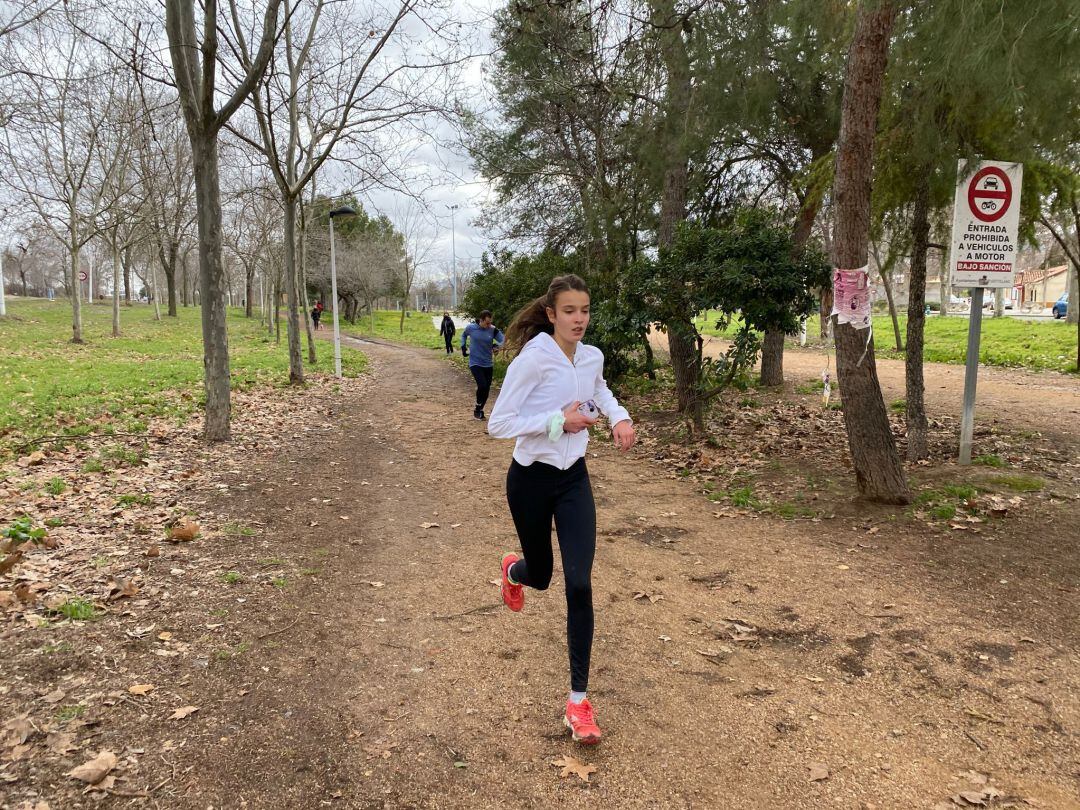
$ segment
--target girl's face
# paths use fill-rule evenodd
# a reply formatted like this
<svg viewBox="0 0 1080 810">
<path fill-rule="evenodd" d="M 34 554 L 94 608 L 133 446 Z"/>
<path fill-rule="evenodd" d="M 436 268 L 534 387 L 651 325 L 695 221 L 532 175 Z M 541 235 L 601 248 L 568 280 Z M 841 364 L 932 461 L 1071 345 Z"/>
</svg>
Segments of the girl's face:
<svg viewBox="0 0 1080 810">
<path fill-rule="evenodd" d="M 555 308 L 546 308 L 547 315 L 554 327 L 556 339 L 563 343 L 575 343 L 580 341 L 583 337 L 590 320 L 590 297 L 588 293 L 576 290 L 566 290 L 557 295 Z"/>
</svg>

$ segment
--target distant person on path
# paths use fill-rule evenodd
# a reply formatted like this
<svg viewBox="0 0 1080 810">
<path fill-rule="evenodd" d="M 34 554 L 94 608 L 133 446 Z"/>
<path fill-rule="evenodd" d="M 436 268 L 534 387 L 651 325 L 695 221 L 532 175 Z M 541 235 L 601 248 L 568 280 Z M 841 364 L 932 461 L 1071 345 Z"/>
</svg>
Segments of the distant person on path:
<svg viewBox="0 0 1080 810">
<path fill-rule="evenodd" d="M 504 334 L 492 325 L 492 313 L 487 309 L 480 313 L 478 322 L 469 324 L 463 331 L 461 341 L 462 354 L 469 358 L 469 367 L 476 381 L 477 386 L 474 418 L 481 420 L 485 419 L 484 408 L 488 398 L 493 377 L 493 353 L 504 341 Z M 471 339 L 471 355 L 469 344 Z"/>
<path fill-rule="evenodd" d="M 444 314 L 440 327 L 440 335 L 444 337 L 446 352 L 448 355 L 453 353 L 453 347 L 452 342 L 456 331 L 456 327 L 453 320 L 447 311 Z"/>
<path fill-rule="evenodd" d="M 320 320 L 324 307 L 321 301 L 318 301 L 313 308 L 311 312 L 311 316 L 314 330 L 320 330 Z"/>
<path fill-rule="evenodd" d="M 594 623 L 590 575 L 595 551 L 595 506 L 585 459 L 590 427 L 603 412 L 611 425 L 615 446 L 625 452 L 635 444 L 635 432 L 628 414 L 608 388 L 603 376 L 604 357 L 600 349 L 581 343 L 590 319 L 590 297 L 585 281 L 573 274 L 553 278 L 546 294 L 519 312 L 508 330 L 507 348 L 518 354 L 509 367 L 487 428 L 491 437 L 517 439 L 506 483 L 508 503 L 522 548 L 523 559 L 510 552 L 502 557 L 502 594 L 505 604 L 515 613 L 524 607 L 524 586 L 544 591 L 551 581 L 553 566 L 551 530 L 553 518 L 557 532 L 566 588 L 570 691 L 563 720 L 577 742 L 596 745 L 602 737 L 587 692 Z"/>
</svg>

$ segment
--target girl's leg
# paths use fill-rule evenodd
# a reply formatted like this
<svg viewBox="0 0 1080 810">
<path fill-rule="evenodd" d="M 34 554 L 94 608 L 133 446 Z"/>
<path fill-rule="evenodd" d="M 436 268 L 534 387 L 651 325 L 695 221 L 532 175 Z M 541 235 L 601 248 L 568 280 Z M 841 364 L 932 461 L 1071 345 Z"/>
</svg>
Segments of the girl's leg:
<svg viewBox="0 0 1080 810">
<path fill-rule="evenodd" d="M 595 552 L 596 518 L 592 489 L 583 458 L 563 474 L 564 478 L 554 505 L 554 515 L 565 578 L 567 607 L 567 629 L 571 674 L 571 690 L 582 693 L 587 690 L 594 625 L 591 582 L 591 570 Z"/>
<path fill-rule="evenodd" d="M 556 469 L 538 462 L 526 467 L 513 460 L 507 476 L 507 499 L 522 548 L 523 557 L 511 566 L 510 575 L 514 582 L 540 590 L 546 589 L 550 583 L 553 567 L 551 536 L 554 500 L 553 476 L 544 474 L 549 470 L 556 474 Z"/>
</svg>

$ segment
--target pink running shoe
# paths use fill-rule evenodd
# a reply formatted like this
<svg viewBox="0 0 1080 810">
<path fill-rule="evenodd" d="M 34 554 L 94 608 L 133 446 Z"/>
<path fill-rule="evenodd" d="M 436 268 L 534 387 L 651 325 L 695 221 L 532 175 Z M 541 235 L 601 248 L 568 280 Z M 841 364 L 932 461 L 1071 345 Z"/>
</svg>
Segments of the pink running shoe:
<svg viewBox="0 0 1080 810">
<path fill-rule="evenodd" d="M 518 612 L 522 610 L 524 605 L 524 586 L 511 583 L 509 579 L 509 568 L 519 559 L 515 553 L 507 553 L 502 559 L 502 578 L 501 591 L 504 602 L 511 611 Z"/>
<path fill-rule="evenodd" d="M 596 723 L 593 709 L 589 701 L 585 699 L 580 703 L 567 702 L 564 718 L 565 725 L 571 730 L 574 741 L 578 742 L 584 745 L 594 745 L 599 743 L 602 735 L 601 731 Z"/>
</svg>

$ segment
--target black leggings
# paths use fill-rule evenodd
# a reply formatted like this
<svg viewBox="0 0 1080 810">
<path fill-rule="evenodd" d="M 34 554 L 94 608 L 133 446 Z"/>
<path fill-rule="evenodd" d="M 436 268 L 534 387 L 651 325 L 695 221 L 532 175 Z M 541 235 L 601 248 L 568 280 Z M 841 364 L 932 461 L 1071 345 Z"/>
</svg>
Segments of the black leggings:
<svg viewBox="0 0 1080 810">
<path fill-rule="evenodd" d="M 452 354 L 454 350 L 452 345 L 453 339 L 453 335 L 451 334 L 444 335 L 446 351 L 447 354 Z"/>
<path fill-rule="evenodd" d="M 476 407 L 482 409 L 486 404 L 489 394 L 493 377 L 493 368 L 474 365 L 470 365 L 470 369 L 477 383 L 476 402 Z"/>
<path fill-rule="evenodd" d="M 572 690 L 583 692 L 587 690 L 594 625 L 591 583 L 591 571 L 595 550 L 595 506 L 584 457 L 564 471 L 539 461 L 525 467 L 514 460 L 507 475 L 507 498 L 525 558 L 512 565 L 511 576 L 517 582 L 542 591 L 549 586 L 553 569 L 551 530 L 553 517 L 557 532 L 565 580 L 567 607 L 567 628 Z"/>
</svg>

